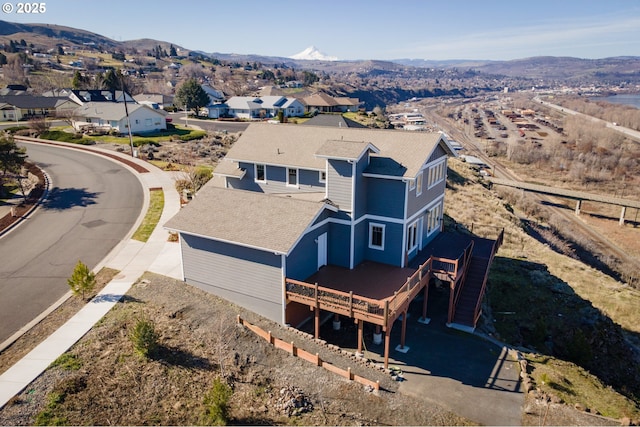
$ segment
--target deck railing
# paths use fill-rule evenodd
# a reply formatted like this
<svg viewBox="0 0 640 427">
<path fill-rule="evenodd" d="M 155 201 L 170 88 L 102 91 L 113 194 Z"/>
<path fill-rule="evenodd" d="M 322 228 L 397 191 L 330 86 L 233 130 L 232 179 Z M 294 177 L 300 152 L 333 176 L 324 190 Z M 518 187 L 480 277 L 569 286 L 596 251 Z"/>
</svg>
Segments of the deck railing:
<svg viewBox="0 0 640 427">
<path fill-rule="evenodd" d="M 317 307 L 332 312 L 363 320 L 386 327 L 391 323 L 402 313 L 417 294 L 429 281 L 431 270 L 431 259 L 420 266 L 417 271 L 411 276 L 407 280 L 390 298 L 378 300 L 357 295 L 352 292 L 347 293 L 333 289 L 288 278 L 285 279 L 287 299 L 291 301 L 298 302 L 313 307 Z"/>
</svg>

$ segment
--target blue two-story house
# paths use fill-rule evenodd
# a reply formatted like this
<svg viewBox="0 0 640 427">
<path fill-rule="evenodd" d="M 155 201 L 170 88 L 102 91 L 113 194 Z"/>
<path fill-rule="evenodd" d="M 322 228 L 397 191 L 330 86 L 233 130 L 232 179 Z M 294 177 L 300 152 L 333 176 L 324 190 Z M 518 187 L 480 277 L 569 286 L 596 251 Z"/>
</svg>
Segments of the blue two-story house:
<svg viewBox="0 0 640 427">
<path fill-rule="evenodd" d="M 442 134 L 436 133 L 287 125 L 252 124 L 240 137 L 214 171 L 214 178 L 200 190 L 194 199 L 166 224 L 166 228 L 179 232 L 182 252 L 184 280 L 280 323 L 295 325 L 306 316 L 312 303 L 292 297 L 292 289 L 323 271 L 330 270 L 348 273 L 359 270 L 382 271 L 376 279 L 397 272 L 403 281 L 386 284 L 388 295 L 392 295 L 414 271 L 407 268 L 416 255 L 441 233 L 446 186 L 447 157 L 457 155 Z M 335 285 L 337 298 L 347 299 L 353 304 L 353 294 L 365 295 L 381 284 L 357 279 L 350 283 L 351 289 Z M 361 306 L 367 306 L 370 314 L 388 317 L 386 313 L 393 300 L 383 296 L 363 297 Z M 343 312 L 338 309 L 322 308 L 330 311 L 355 317 L 353 308 Z M 372 308 L 377 298 L 381 302 L 378 315 Z M 318 284 L 305 291 L 318 293 Z M 366 312 L 361 319 L 370 321 Z M 419 271 L 421 284 L 425 280 Z"/>
</svg>

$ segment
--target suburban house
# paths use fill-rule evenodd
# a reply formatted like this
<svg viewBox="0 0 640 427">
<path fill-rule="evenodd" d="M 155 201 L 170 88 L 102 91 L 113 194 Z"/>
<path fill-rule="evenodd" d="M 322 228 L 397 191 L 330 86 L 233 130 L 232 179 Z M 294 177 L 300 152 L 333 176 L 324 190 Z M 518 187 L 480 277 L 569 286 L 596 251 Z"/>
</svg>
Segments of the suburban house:
<svg viewBox="0 0 640 427">
<path fill-rule="evenodd" d="M 108 102 L 89 102 L 77 108 L 73 113 L 72 125 L 77 131 L 92 130 L 107 132 L 114 131 L 123 134 L 128 132 L 128 123 L 124 103 Z M 127 106 L 132 133 L 147 133 L 162 130 L 166 130 L 166 119 L 167 113 L 162 110 L 157 110 L 146 105 L 138 104 L 128 104 Z"/>
<path fill-rule="evenodd" d="M 250 119 L 261 119 L 277 117 L 278 113 L 282 112 L 285 117 L 300 117 L 304 115 L 304 106 L 298 99 L 281 96 L 265 96 L 261 97 L 231 97 L 226 102 L 226 115 L 237 118 Z"/>
<path fill-rule="evenodd" d="M 491 259 L 499 243 L 471 236 L 452 236 L 442 231 L 448 157 L 457 155 L 442 134 L 331 127 L 251 124 L 214 170 L 214 178 L 202 188 L 194 199 L 166 224 L 166 228 L 179 233 L 185 281 L 280 323 L 297 326 L 311 319 L 318 338 L 321 315 L 330 314 L 354 319 L 358 325 L 358 350 L 362 349 L 363 322 L 375 325 L 374 341 L 384 333 L 385 365 L 388 361 L 391 329 L 396 319 L 406 323 L 408 306 L 418 294 L 424 294 L 422 321 L 426 322 L 429 281 L 433 276 L 450 283 L 451 291 L 448 323 L 474 329 Z M 479 294 L 471 297 L 471 313 L 465 313 L 457 301 L 468 301 L 463 292 L 464 279 L 473 271 L 474 244 L 483 260 L 477 267 Z M 403 322 L 401 344 L 404 348 L 405 328 Z"/>
<path fill-rule="evenodd" d="M 0 96 L 0 120 L 5 121 L 12 121 L 27 120 L 33 118 L 38 118 L 62 116 L 68 115 L 79 106 L 68 98 L 60 97 L 56 97 L 36 96 L 28 94 L 22 95 L 8 95 Z"/>
<path fill-rule="evenodd" d="M 341 113 L 348 112 L 357 112 L 361 103 L 357 98 L 339 97 L 333 97 L 327 94 L 321 93 L 317 93 L 303 98 L 302 101 L 304 104 L 307 112 Z"/>
</svg>

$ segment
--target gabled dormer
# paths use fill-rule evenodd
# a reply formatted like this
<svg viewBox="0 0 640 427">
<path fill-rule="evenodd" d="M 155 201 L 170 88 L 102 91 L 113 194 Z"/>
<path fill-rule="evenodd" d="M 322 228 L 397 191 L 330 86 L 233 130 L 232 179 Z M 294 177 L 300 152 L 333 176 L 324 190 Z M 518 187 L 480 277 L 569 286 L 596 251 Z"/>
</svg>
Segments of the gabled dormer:
<svg viewBox="0 0 640 427">
<path fill-rule="evenodd" d="M 371 143 L 363 141 L 348 141 L 342 140 L 328 140 L 316 151 L 315 156 L 326 160 L 326 198 L 338 205 L 340 210 L 354 213 L 358 213 L 360 209 L 364 210 L 364 203 L 359 203 L 357 197 L 357 189 L 361 187 L 363 178 L 362 173 L 369 163 L 371 153 L 379 153 L 379 149 Z"/>
</svg>

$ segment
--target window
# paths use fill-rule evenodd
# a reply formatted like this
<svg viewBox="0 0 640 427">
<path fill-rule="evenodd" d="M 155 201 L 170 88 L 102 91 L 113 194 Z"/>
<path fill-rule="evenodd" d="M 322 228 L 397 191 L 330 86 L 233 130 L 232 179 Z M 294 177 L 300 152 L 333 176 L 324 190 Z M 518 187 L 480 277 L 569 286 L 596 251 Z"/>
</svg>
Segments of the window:
<svg viewBox="0 0 640 427">
<path fill-rule="evenodd" d="M 293 168 L 288 168 L 288 170 L 287 185 L 292 186 L 297 186 L 298 184 L 298 170 Z"/>
<path fill-rule="evenodd" d="M 415 183 L 416 189 L 416 197 L 421 195 L 422 194 L 423 178 L 423 174 L 421 171 L 417 176 L 415 182 L 416 180 L 416 185 Z"/>
<path fill-rule="evenodd" d="M 445 179 L 446 175 L 446 163 L 443 161 L 429 168 L 428 184 L 428 188 L 432 187 Z"/>
<path fill-rule="evenodd" d="M 427 219 L 427 233 L 430 234 L 440 228 L 441 222 L 442 210 L 442 206 L 443 205 L 439 204 L 433 208 L 428 212 Z"/>
<path fill-rule="evenodd" d="M 319 182 L 321 183 L 325 183 L 326 181 L 326 171 L 319 171 Z"/>
<path fill-rule="evenodd" d="M 414 179 L 410 180 L 410 183 L 409 190 L 412 191 L 416 188 L 416 181 L 417 180 Z"/>
<path fill-rule="evenodd" d="M 264 164 L 255 164 L 255 181 L 264 182 L 266 182 L 266 168 Z"/>
<path fill-rule="evenodd" d="M 385 224 L 369 223 L 369 248 L 381 250 L 384 250 L 385 236 Z"/>
<path fill-rule="evenodd" d="M 409 225 L 408 229 L 407 238 L 407 251 L 410 252 L 415 249 L 418 245 L 418 227 L 419 221 L 415 221 L 415 222 L 410 225 Z"/>
<path fill-rule="evenodd" d="M 145 126 L 150 127 L 152 126 L 152 119 L 150 118 L 146 118 L 145 121 Z"/>
</svg>

